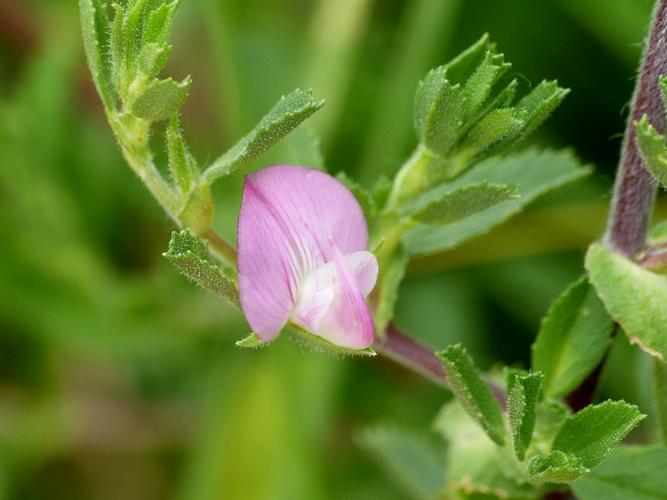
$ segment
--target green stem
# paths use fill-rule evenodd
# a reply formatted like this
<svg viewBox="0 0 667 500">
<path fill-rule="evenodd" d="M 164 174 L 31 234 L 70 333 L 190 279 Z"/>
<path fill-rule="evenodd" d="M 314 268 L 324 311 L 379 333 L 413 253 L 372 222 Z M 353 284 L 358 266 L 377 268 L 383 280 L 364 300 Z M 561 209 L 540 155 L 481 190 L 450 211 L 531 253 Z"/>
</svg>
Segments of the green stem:
<svg viewBox="0 0 667 500">
<path fill-rule="evenodd" d="M 425 189 L 424 181 L 429 177 L 426 174 L 434 159 L 434 155 L 424 145 L 420 144 L 400 169 L 394 180 L 387 205 L 387 210 L 392 210 Z"/>
<path fill-rule="evenodd" d="M 659 436 L 660 441 L 663 445 L 667 445 L 667 365 L 662 361 L 656 358 L 653 359 L 654 367 L 654 390 L 655 406 L 657 417 Z"/>
</svg>

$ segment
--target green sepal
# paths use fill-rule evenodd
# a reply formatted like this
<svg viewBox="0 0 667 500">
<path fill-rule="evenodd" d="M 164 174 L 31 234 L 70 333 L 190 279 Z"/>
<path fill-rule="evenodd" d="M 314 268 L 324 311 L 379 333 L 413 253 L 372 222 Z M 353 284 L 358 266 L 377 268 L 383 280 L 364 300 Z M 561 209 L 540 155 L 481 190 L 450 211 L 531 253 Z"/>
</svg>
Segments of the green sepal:
<svg viewBox="0 0 667 500">
<path fill-rule="evenodd" d="M 515 453 L 518 459 L 523 461 L 527 450 L 530 445 L 535 427 L 537 406 L 541 396 L 541 389 L 544 376 L 540 371 L 526 374 L 510 374 L 507 390 L 507 402 L 511 436 Z"/>
<path fill-rule="evenodd" d="M 199 171 L 196 161 L 189 151 L 185 143 L 182 132 L 179 119 L 177 114 L 174 114 L 166 130 L 166 138 L 168 159 L 171 175 L 175 183 L 183 193 L 188 193 L 197 181 L 199 173 Z"/>
<path fill-rule="evenodd" d="M 434 225 L 442 225 L 454 223 L 517 196 L 517 189 L 513 186 L 502 184 L 493 184 L 486 181 L 457 187 L 449 191 L 442 191 L 427 193 L 421 196 L 413 203 L 404 208 L 402 215 L 410 218 L 419 223 Z"/>
<path fill-rule="evenodd" d="M 112 64 L 109 52 L 109 35 L 110 27 L 105 4 L 100 0 L 79 0 L 79 8 L 84 47 L 89 68 L 98 92 L 106 109 L 111 111 L 115 106 L 115 101 L 112 77 Z"/>
<path fill-rule="evenodd" d="M 553 441 L 553 451 L 558 451 L 578 459 L 583 467 L 590 469 L 599 464 L 621 441 L 646 415 L 641 414 L 637 406 L 629 404 L 623 401 L 608 401 L 599 404 L 588 406 L 579 412 L 567 418 Z"/>
<path fill-rule="evenodd" d="M 249 335 L 240 340 L 235 343 L 236 346 L 242 348 L 255 348 L 264 346 L 269 343 L 263 341 L 256 333 L 252 332 Z"/>
<path fill-rule="evenodd" d="M 541 482 L 561 484 L 567 484 L 572 482 L 581 476 L 591 471 L 583 465 L 580 459 L 576 456 L 566 454 L 560 451 L 555 451 L 546 456 L 539 455 L 534 457 L 529 464 L 528 470 L 533 480 Z"/>
<path fill-rule="evenodd" d="M 299 326 L 290 322 L 285 328 L 299 344 L 315 352 L 320 352 L 338 355 L 354 356 L 369 357 L 373 357 L 377 355 L 376 351 L 371 347 L 363 349 L 352 349 L 336 345 L 316 335 L 305 330 Z"/>
<path fill-rule="evenodd" d="M 211 261 L 206 244 L 187 230 L 183 230 L 179 232 L 173 232 L 171 238 L 167 252 L 163 253 L 164 257 L 177 267 L 186 277 L 203 288 L 225 299 L 233 305 L 240 307 L 239 296 L 235 281 L 224 271 Z"/>
<path fill-rule="evenodd" d="M 266 151 L 315 112 L 323 106 L 324 101 L 314 99 L 310 90 L 305 91 L 299 89 L 281 98 L 278 102 L 251 132 L 211 165 L 204 173 L 205 182 L 211 183 L 234 172 L 248 164 L 250 160 L 260 155 Z"/>
<path fill-rule="evenodd" d="M 505 430 L 499 405 L 474 364 L 473 360 L 461 344 L 455 344 L 436 354 L 442 360 L 448 379 L 449 387 L 467 412 L 485 431 L 491 440 L 500 445 L 504 443 Z"/>
<path fill-rule="evenodd" d="M 532 369 L 544 372 L 544 391 L 547 396 L 556 397 L 564 396 L 577 387 L 595 368 L 604 356 L 610 344 L 614 324 L 585 276 L 569 286 L 552 304 L 543 320 L 535 342 L 532 347 Z"/>
<path fill-rule="evenodd" d="M 649 354 L 663 361 L 667 359 L 667 286 L 667 277 L 653 273 L 599 243 L 595 243 L 590 246 L 586 256 L 585 264 L 591 282 L 611 317 L 621 326 L 631 343 L 636 345 Z"/>
<path fill-rule="evenodd" d="M 168 119 L 178 112 L 187 99 L 192 81 L 190 77 L 186 77 L 183 81 L 177 82 L 171 78 L 163 80 L 155 80 L 147 86 L 139 96 L 133 101 L 131 110 L 134 115 L 150 122 L 155 122 Z"/>
<path fill-rule="evenodd" d="M 635 124 L 637 142 L 642 158 L 647 169 L 660 184 L 667 187 L 667 146 L 665 143 L 665 137 L 661 134 L 649 123 L 647 115 L 643 115 L 640 121 Z"/>
<path fill-rule="evenodd" d="M 342 183 L 355 197 L 359 203 L 364 213 L 365 219 L 370 226 L 372 222 L 377 214 L 377 207 L 376 207 L 370 191 L 362 186 L 354 179 L 349 176 L 344 172 L 340 172 L 336 175 L 336 179 Z"/>
</svg>

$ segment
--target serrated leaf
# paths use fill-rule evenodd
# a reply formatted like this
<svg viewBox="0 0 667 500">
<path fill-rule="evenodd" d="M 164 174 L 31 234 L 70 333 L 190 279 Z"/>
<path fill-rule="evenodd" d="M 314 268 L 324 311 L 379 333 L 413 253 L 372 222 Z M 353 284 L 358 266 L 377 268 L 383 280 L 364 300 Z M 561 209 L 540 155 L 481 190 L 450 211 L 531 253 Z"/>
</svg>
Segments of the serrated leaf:
<svg viewBox="0 0 667 500">
<path fill-rule="evenodd" d="M 508 400 L 507 398 L 509 421 L 513 447 L 518 460 L 523 460 L 533 437 L 533 433 L 535 426 L 537 405 L 540 397 L 544 375 L 540 372 L 512 375 L 508 386 Z"/>
<path fill-rule="evenodd" d="M 133 114 L 150 122 L 162 121 L 170 118 L 177 113 L 188 97 L 191 84 L 191 79 L 188 77 L 181 82 L 177 82 L 170 78 L 163 80 L 156 80 L 148 86 L 142 94 L 133 102 L 131 110 Z"/>
<path fill-rule="evenodd" d="M 427 436 L 387 426 L 379 426 L 362 431 L 357 440 L 360 445 L 374 455 L 388 472 L 388 476 L 402 487 L 411 498 L 429 500 L 436 498 L 445 486 L 445 471 L 444 458 L 432 439 Z"/>
<path fill-rule="evenodd" d="M 161 45 L 167 41 L 170 33 L 174 16 L 180 1 L 176 0 L 161 5 L 151 11 L 147 18 L 146 26 L 143 31 L 143 44 L 155 43 Z"/>
<path fill-rule="evenodd" d="M 185 193 L 189 192 L 192 187 L 196 182 L 198 177 L 198 168 L 196 162 L 188 150 L 183 137 L 179 119 L 177 115 L 174 114 L 166 131 L 166 139 L 169 165 L 172 178 L 181 191 Z"/>
<path fill-rule="evenodd" d="M 403 237 L 403 243 L 409 255 L 426 255 L 453 248 L 473 237 L 484 233 L 518 213 L 533 201 L 543 194 L 580 178 L 591 172 L 588 168 L 583 168 L 570 151 L 554 151 L 530 149 L 526 151 L 502 157 L 489 158 L 451 183 L 443 184 L 430 192 L 430 196 L 438 197 L 438 193 L 446 192 L 456 187 L 485 181 L 496 184 L 506 184 L 517 185 L 519 198 L 509 200 L 451 225 L 436 227 L 429 225 L 419 225 L 407 231 Z"/>
<path fill-rule="evenodd" d="M 534 480 L 548 483 L 565 484 L 572 482 L 584 474 L 588 473 L 590 470 L 583 465 L 580 459 L 576 456 L 566 454 L 560 451 L 555 451 L 546 456 L 537 456 L 532 459 L 529 465 L 529 473 Z"/>
<path fill-rule="evenodd" d="M 499 405 L 481 376 L 469 354 L 461 344 L 455 344 L 437 354 L 443 363 L 451 390 L 467 412 L 486 432 L 493 441 L 500 445 L 504 444 L 504 426 Z"/>
<path fill-rule="evenodd" d="M 520 100 L 515 106 L 517 110 L 522 110 L 526 111 L 525 124 L 522 129 L 520 138 L 526 137 L 542 124 L 553 112 L 565 98 L 569 94 L 570 90 L 565 88 L 559 87 L 557 81 L 548 81 L 544 80 L 539 84 L 527 95 Z"/>
<path fill-rule="evenodd" d="M 667 186 L 667 147 L 664 136 L 656 131 L 654 127 L 649 123 L 647 115 L 644 115 L 639 122 L 636 123 L 636 135 L 638 146 L 646 167 L 656 180 L 664 186 Z"/>
<path fill-rule="evenodd" d="M 629 404 L 623 401 L 608 401 L 595 405 L 591 405 L 567 418 L 554 440 L 553 447 L 554 451 L 559 451 L 579 459 L 582 466 L 591 469 L 600 463 L 645 416 L 641 414 L 637 406 Z"/>
<path fill-rule="evenodd" d="M 586 256 L 585 264 L 591 282 L 610 315 L 622 328 L 632 344 L 636 344 L 647 353 L 665 361 L 667 354 L 667 284 L 667 278 L 644 269 L 630 260 L 608 249 L 600 243 L 595 243 L 590 246 Z"/>
<path fill-rule="evenodd" d="M 115 102 L 112 78 L 112 64 L 109 52 L 109 21 L 106 10 L 106 5 L 99 0 L 79 0 L 79 8 L 84 47 L 89 68 L 98 92 L 106 109 L 110 110 L 114 108 Z"/>
<path fill-rule="evenodd" d="M 259 123 L 253 130 L 215 162 L 205 171 L 204 177 L 207 182 L 211 183 L 220 178 L 227 176 L 246 165 L 253 158 L 258 156 L 267 150 L 316 111 L 321 108 L 324 102 L 315 100 L 312 96 L 312 92 L 298 89 L 292 93 L 282 97 L 279 101 Z"/>
<path fill-rule="evenodd" d="M 572 284 L 554 301 L 542 322 L 537 338 L 532 347 L 532 368 L 544 372 L 544 391 L 547 396 L 558 397 L 566 395 L 574 389 L 589 375 L 602 359 L 611 342 L 611 335 L 614 323 L 605 310 L 603 305 L 584 276 Z"/>
<path fill-rule="evenodd" d="M 225 299 L 235 306 L 240 307 L 239 295 L 234 280 L 230 277 L 219 267 L 211 261 L 205 244 L 187 230 L 173 232 L 168 249 L 163 256 L 178 268 L 188 278 L 203 288 Z"/>
<path fill-rule="evenodd" d="M 143 46 L 138 58 L 138 69 L 149 78 L 154 78 L 160 73 L 166 64 L 171 53 L 171 45 L 165 44 L 150 43 Z"/>
<path fill-rule="evenodd" d="M 403 250 L 400 248 L 387 259 L 382 261 L 382 274 L 376 287 L 377 291 L 377 300 L 374 315 L 374 320 L 377 334 L 382 336 L 382 333 L 393 318 L 400 285 L 404 277 L 408 261 L 408 257 Z"/>
<path fill-rule="evenodd" d="M 478 183 L 457 187 L 447 192 L 428 193 L 418 198 L 416 202 L 406 207 L 401 214 L 421 223 L 435 225 L 442 225 L 454 223 L 503 202 L 516 196 L 516 188 L 503 184 L 491 184 L 485 181 Z"/>
<path fill-rule="evenodd" d="M 467 80 L 476 68 L 477 68 L 493 45 L 490 41 L 489 35 L 485 33 L 476 42 L 466 49 L 445 65 L 449 76 L 451 80 L 454 84 L 463 83 Z"/>
<path fill-rule="evenodd" d="M 506 139 L 515 136 L 524 126 L 526 122 L 526 115 L 525 111 L 512 108 L 499 108 L 490 111 L 475 123 L 457 147 L 457 154 L 460 154 L 467 158 L 472 158 L 481 155 Z M 457 175 L 459 172 L 455 171 L 450 173 L 451 177 Z M 468 161 L 461 164 L 467 166 Z"/>
<path fill-rule="evenodd" d="M 494 86 L 503 75 L 511 68 L 511 64 L 504 61 L 504 55 L 495 53 L 495 46 L 491 45 L 488 49 L 480 65 L 477 67 L 464 86 L 463 91 L 468 109 L 468 114 L 473 114 L 490 96 Z"/>
<path fill-rule="evenodd" d="M 467 104 L 460 86 L 451 84 L 447 79 L 446 67 L 440 67 L 429 72 L 425 78 L 418 86 L 415 101 L 415 121 L 418 133 L 422 143 L 435 153 L 444 156 L 458 140 L 466 120 Z"/>
<path fill-rule="evenodd" d="M 601 464 L 589 474 L 579 479 L 572 484 L 572 488 L 578 499 L 583 500 L 650 500 L 667 499 L 667 448 L 658 446 L 630 446 L 618 448 Z"/>
</svg>

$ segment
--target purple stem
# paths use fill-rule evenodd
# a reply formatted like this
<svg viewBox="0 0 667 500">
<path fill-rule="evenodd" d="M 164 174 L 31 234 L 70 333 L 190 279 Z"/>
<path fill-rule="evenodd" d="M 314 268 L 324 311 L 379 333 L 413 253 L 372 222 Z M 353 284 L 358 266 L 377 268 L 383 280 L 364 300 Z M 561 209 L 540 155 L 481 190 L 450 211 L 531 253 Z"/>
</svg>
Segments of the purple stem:
<svg viewBox="0 0 667 500">
<path fill-rule="evenodd" d="M 448 387 L 447 377 L 444 370 L 442 361 L 430 350 L 396 328 L 392 322 L 387 327 L 382 337 L 376 337 L 373 348 L 386 357 L 409 369 L 422 375 L 442 387 Z M 504 409 L 506 406 L 506 396 L 503 390 L 492 381 L 487 379 L 490 390 Z"/>
<path fill-rule="evenodd" d="M 662 96 L 658 80 L 667 68 L 667 0 L 658 0 L 653 11 L 653 20 L 650 35 L 646 45 L 638 79 L 632 101 L 632 106 L 625 133 L 611 211 L 609 218 L 605 242 L 611 249 L 627 256 L 633 255 L 644 245 L 651 215 L 656 189 L 656 185 L 651 175 L 645 168 L 637 145 L 635 124 L 644 114 L 648 115 L 649 121 L 661 134 L 664 130 L 665 122 Z"/>
</svg>

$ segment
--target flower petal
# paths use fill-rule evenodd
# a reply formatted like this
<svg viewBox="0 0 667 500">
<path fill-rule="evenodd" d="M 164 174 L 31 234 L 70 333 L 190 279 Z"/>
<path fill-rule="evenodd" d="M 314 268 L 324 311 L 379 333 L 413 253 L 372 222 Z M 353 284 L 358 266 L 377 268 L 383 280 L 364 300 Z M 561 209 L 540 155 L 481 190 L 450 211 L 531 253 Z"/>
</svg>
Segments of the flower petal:
<svg viewBox="0 0 667 500">
<path fill-rule="evenodd" d="M 266 342 L 275 338 L 288 319 L 299 297 L 300 289 L 306 278 L 327 262 L 333 259 L 335 245 L 344 255 L 366 250 L 368 243 L 367 226 L 360 206 L 352 194 L 334 178 L 320 171 L 287 165 L 279 165 L 260 170 L 246 178 L 237 229 L 239 290 L 242 308 L 253 330 Z"/>
<path fill-rule="evenodd" d="M 345 259 L 334 247 L 335 285 L 335 294 L 331 305 L 322 318 L 318 329 L 313 333 L 337 345 L 354 349 L 364 349 L 372 344 L 374 333 L 374 327 L 372 317 L 356 279 L 348 267 Z"/>
</svg>

